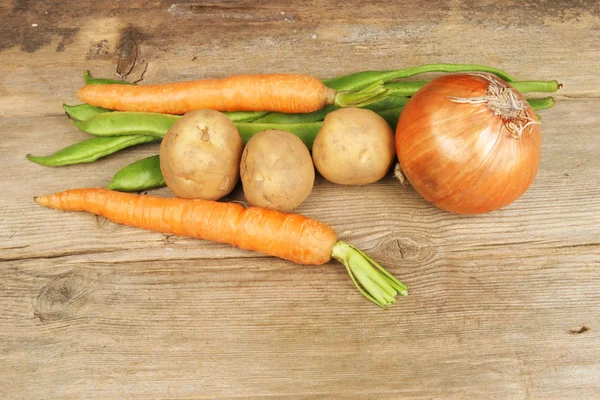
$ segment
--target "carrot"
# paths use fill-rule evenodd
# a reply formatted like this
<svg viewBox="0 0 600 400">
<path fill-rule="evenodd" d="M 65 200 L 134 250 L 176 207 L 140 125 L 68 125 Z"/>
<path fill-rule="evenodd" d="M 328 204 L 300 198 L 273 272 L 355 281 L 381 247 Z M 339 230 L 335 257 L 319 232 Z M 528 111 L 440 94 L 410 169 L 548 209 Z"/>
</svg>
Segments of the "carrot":
<svg viewBox="0 0 600 400">
<path fill-rule="evenodd" d="M 306 113 L 318 110 L 329 104 L 335 104 L 342 107 L 349 106 L 361 106 L 384 99 L 388 94 L 381 81 L 358 91 L 348 92 L 338 92 L 325 86 L 321 81 L 311 76 L 294 74 L 269 74 L 267 75 L 238 75 L 220 79 L 210 79 L 163 84 L 149 85 L 105 84 L 91 84 L 80 89 L 77 94 L 82 101 L 89 104 L 113 110 L 181 114 L 198 109 L 212 109 L 220 111 L 274 111 L 288 113 Z"/>
<path fill-rule="evenodd" d="M 225 243 L 244 249 L 263 253 L 292 261 L 299 264 L 310 264 L 319 265 L 328 262 L 332 257 L 344 264 L 355 285 L 364 296 L 383 308 L 395 302 L 397 293 L 406 296 L 408 287 L 400 282 L 363 252 L 337 238 L 335 231 L 329 225 L 298 214 L 288 214 L 256 207 L 245 208 L 239 204 L 200 200 L 143 196 L 97 188 L 71 190 L 34 198 L 36 203 L 59 210 L 72 211 L 85 211 L 105 217 L 113 222 L 165 233 L 169 233 Z"/>
</svg>

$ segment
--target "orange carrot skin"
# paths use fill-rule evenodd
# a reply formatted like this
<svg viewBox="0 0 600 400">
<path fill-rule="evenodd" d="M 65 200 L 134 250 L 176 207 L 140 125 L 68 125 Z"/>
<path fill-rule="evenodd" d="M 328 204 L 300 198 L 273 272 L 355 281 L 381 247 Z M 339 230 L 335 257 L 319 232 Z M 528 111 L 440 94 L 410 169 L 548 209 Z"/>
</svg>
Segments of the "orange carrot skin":
<svg viewBox="0 0 600 400">
<path fill-rule="evenodd" d="M 238 204 L 194 199 L 162 198 L 120 192 L 99 188 L 70 190 L 46 196 L 34 197 L 38 204 L 60 210 L 71 211 L 85 211 L 105 217 L 114 222 L 145 229 L 225 243 L 248 250 L 255 251 L 289 260 L 299 264 L 311 264 L 318 265 L 328 262 L 337 239 L 335 231 L 328 225 L 298 214 L 288 214 L 256 207 L 245 208 Z"/>
<path fill-rule="evenodd" d="M 326 87 L 321 81 L 311 76 L 295 74 L 267 74 L 265 75 L 236 75 L 221 79 L 212 79 L 152 85 L 92 84 L 82 88 L 76 93 L 82 101 L 92 105 L 114 110 L 176 114 L 183 114 L 189 111 L 200 109 L 211 109 L 219 111 L 271 111 L 287 113 L 306 113 L 318 110 L 335 101 L 335 91 Z"/>
</svg>

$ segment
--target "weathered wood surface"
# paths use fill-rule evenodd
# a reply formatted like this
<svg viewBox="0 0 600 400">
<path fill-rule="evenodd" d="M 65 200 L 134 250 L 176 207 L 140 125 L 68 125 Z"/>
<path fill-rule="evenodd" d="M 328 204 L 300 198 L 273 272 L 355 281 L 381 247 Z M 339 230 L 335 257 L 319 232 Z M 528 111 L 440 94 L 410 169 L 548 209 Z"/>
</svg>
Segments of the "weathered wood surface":
<svg viewBox="0 0 600 400">
<path fill-rule="evenodd" d="M 591 399 L 600 397 L 600 112 L 600 7 L 597 1 L 519 2 L 515 1 L 369 2 L 198 2 L 28 1 L 0 2 L 0 165 L 3 173 L 0 221 L 0 397 L 4 399 L 153 398 L 420 398 Z M 121 166 L 157 151 L 156 145 L 145 145 L 90 164 L 53 169 L 37 166 L 24 159 L 26 153 L 45 154 L 84 138 L 62 114 L 61 103 L 74 103 L 84 68 L 101 77 L 132 69 L 127 79 L 138 79 L 147 64 L 145 82 L 159 82 L 238 73 L 303 72 L 325 77 L 367 69 L 389 69 L 441 61 L 483 63 L 503 68 L 520 79 L 559 79 L 564 85 L 555 108 L 542 112 L 544 141 L 541 170 L 534 184 L 522 198 L 506 209 L 483 216 L 461 217 L 439 211 L 389 177 L 366 188 L 345 188 L 318 179 L 315 191 L 298 211 L 333 225 L 344 238 L 366 250 L 411 286 L 411 294 L 385 313 L 357 294 L 342 268 L 333 263 L 318 267 L 302 267 L 221 245 L 122 227 L 90 215 L 61 213 L 35 206 L 31 196 L 77 187 L 105 185 Z M 242 199 L 240 189 L 231 198 Z"/>
</svg>

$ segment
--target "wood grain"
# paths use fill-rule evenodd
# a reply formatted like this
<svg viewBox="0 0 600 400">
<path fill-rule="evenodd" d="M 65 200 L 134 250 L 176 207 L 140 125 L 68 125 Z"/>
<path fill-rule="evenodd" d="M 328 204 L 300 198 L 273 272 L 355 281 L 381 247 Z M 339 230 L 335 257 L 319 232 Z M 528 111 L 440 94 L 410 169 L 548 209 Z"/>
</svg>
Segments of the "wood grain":
<svg viewBox="0 0 600 400">
<path fill-rule="evenodd" d="M 600 392 L 600 290 L 600 144 L 598 137 L 600 98 L 600 8 L 596 1 L 520 2 L 465 1 L 417 2 L 304 2 L 298 5 L 283 1 L 225 2 L 73 2 L 20 0 L 0 3 L 0 165 L 3 172 L 0 221 L 0 397 L 8 399 L 149 398 L 296 398 L 594 399 Z M 75 187 L 102 186 L 124 165 L 157 152 L 157 144 L 143 145 L 89 164 L 49 169 L 26 161 L 25 153 L 46 154 L 85 138 L 64 116 L 60 104 L 77 102 L 75 96 L 84 68 L 101 77 L 130 71 L 125 79 L 160 82 L 237 73 L 300 72 L 326 77 L 368 69 L 389 69 L 438 61 L 484 63 L 502 68 L 521 79 L 559 79 L 565 86 L 557 96 L 557 107 L 542 112 L 542 165 L 536 181 L 521 199 L 503 210 L 480 216 L 455 216 L 436 209 L 390 177 L 367 187 L 340 187 L 318 177 L 314 191 L 298 211 L 333 225 L 341 237 L 364 249 L 412 288 L 409 296 L 384 313 L 357 294 L 343 268 L 334 262 L 318 267 L 304 267 L 219 244 L 137 230 L 82 213 L 63 213 L 35 206 L 31 197 Z M 228 199 L 244 200 L 239 187 Z M 152 192 L 167 197 L 167 189 Z"/>
</svg>

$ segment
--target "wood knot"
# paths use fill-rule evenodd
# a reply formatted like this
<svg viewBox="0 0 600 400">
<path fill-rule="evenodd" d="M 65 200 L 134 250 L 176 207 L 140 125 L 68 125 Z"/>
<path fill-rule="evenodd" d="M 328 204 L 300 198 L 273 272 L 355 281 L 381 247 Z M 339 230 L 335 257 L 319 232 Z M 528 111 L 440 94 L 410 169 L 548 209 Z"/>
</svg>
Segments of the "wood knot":
<svg viewBox="0 0 600 400">
<path fill-rule="evenodd" d="M 571 334 L 575 335 L 584 333 L 590 330 L 591 328 L 586 325 L 581 325 L 583 326 L 578 326 L 570 329 L 567 331 L 570 335 Z"/>
<path fill-rule="evenodd" d="M 94 220 L 96 227 L 110 232 L 114 232 L 123 229 L 123 225 L 120 225 L 112 222 L 105 217 L 97 215 L 93 215 Z"/>
<path fill-rule="evenodd" d="M 128 76 L 135 77 L 132 81 L 136 82 L 143 79 L 149 63 L 142 59 L 141 46 L 141 42 L 148 38 L 139 28 L 133 25 L 128 25 L 121 33 L 120 39 L 116 51 L 118 58 L 116 73 L 122 80 Z"/>
<path fill-rule="evenodd" d="M 390 235 L 381 245 L 383 252 L 389 257 L 394 260 L 419 261 L 423 261 L 432 257 L 434 252 L 433 248 L 427 239 L 413 235 L 407 236 L 396 233 Z"/>
<path fill-rule="evenodd" d="M 69 272 L 69 273 L 54 277 L 52 281 L 43 287 L 41 289 L 34 303 L 34 316 L 38 319 L 43 322 L 62 320 L 68 319 L 72 317 L 88 302 L 90 292 L 97 280 L 95 276 L 89 276 Z"/>
</svg>

